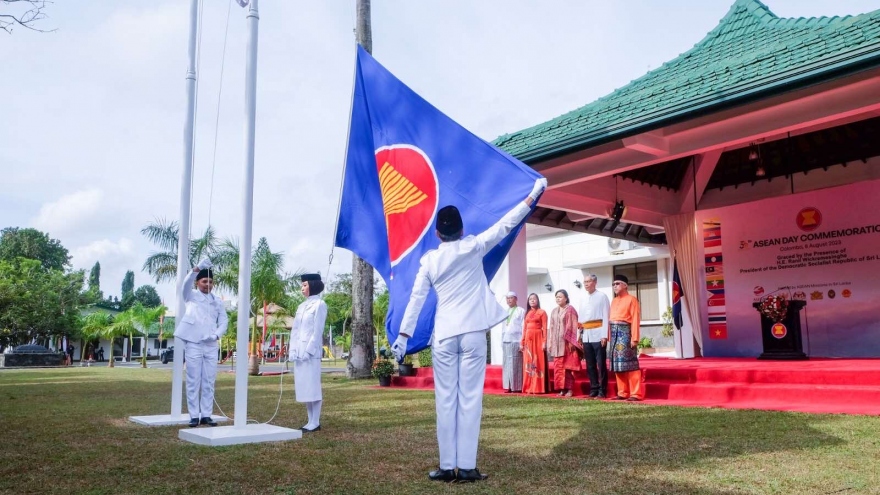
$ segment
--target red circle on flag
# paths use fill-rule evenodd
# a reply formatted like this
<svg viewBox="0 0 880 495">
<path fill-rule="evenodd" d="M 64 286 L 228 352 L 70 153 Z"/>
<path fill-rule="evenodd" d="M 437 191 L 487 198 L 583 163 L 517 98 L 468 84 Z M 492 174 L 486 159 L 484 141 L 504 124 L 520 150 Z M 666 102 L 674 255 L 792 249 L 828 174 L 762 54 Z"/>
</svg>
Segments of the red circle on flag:
<svg viewBox="0 0 880 495">
<path fill-rule="evenodd" d="M 379 148 L 375 153 L 387 230 L 391 266 L 395 265 L 414 249 L 431 227 L 435 216 L 439 199 L 439 187 L 435 169 L 427 156 L 421 149 L 409 144 L 398 144 Z"/>
<path fill-rule="evenodd" d="M 822 214 L 816 207 L 808 207 L 799 211 L 796 218 L 796 224 L 802 231 L 809 232 L 817 229 L 822 224 Z"/>
<path fill-rule="evenodd" d="M 755 286 L 753 291 L 755 296 L 761 296 L 764 292 L 764 288 L 761 286 Z"/>
<path fill-rule="evenodd" d="M 776 323 L 771 327 L 771 332 L 772 336 L 778 339 L 784 338 L 787 334 L 787 329 L 785 325 L 781 323 Z"/>
</svg>

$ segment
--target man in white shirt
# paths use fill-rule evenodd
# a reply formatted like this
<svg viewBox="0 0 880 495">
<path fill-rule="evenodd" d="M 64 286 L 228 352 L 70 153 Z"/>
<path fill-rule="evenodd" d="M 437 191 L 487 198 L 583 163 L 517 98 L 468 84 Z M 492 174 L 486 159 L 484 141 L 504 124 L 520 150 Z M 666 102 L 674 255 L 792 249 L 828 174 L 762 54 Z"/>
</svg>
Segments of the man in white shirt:
<svg viewBox="0 0 880 495">
<path fill-rule="evenodd" d="M 227 332 L 228 318 L 223 303 L 211 293 L 213 288 L 213 277 L 212 264 L 207 260 L 203 260 L 185 277 L 178 292 L 185 303 L 185 312 L 173 334 L 185 342 L 187 407 L 191 418 L 189 426 L 196 427 L 200 425 L 218 426 L 211 418 L 214 404 L 214 387 L 216 376 L 220 337 Z M 197 290 L 192 289 L 195 281 Z"/>
<path fill-rule="evenodd" d="M 581 339 L 583 346 L 589 379 L 591 386 L 590 397 L 597 398 L 605 398 L 607 394 L 608 374 L 606 363 L 606 353 L 607 337 L 610 326 L 609 318 L 610 308 L 610 302 L 606 295 L 596 289 L 597 283 L 597 276 L 593 274 L 586 274 L 583 281 L 587 296 L 578 312 L 580 323 Z"/>
<path fill-rule="evenodd" d="M 422 258 L 410 299 L 402 319 L 398 337 L 390 349 L 400 363 L 406 353 L 408 339 L 414 332 L 419 315 L 431 288 L 435 289 L 437 296 L 432 351 L 433 355 L 438 444 L 440 457 L 439 469 L 429 472 L 430 480 L 469 482 L 484 480 L 488 477 L 477 469 L 476 460 L 481 418 L 487 351 L 486 331 L 505 320 L 507 313 L 490 290 L 483 267 L 483 257 L 509 234 L 529 213 L 531 204 L 536 201 L 547 185 L 546 179 L 539 178 L 527 198 L 512 209 L 494 225 L 478 235 L 463 237 L 464 225 L 458 209 L 450 204 L 437 213 L 436 232 L 441 241 L 438 248 L 427 253 Z"/>
<path fill-rule="evenodd" d="M 517 305 L 517 296 L 514 291 L 509 291 L 505 299 L 508 305 L 508 314 L 506 319 L 502 324 L 502 349 L 503 353 L 502 376 L 502 386 L 507 393 L 522 391 L 523 375 L 522 350 L 521 344 L 523 333 L 525 310 Z"/>
</svg>

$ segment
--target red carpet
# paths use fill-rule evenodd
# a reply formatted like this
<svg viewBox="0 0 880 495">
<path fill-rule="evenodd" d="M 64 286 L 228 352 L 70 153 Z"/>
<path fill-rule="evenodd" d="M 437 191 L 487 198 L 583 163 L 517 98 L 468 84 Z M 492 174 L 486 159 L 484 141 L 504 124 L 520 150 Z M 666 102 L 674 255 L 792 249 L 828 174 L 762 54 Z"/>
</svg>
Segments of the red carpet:
<svg viewBox="0 0 880 495">
<path fill-rule="evenodd" d="M 834 413 L 880 415 L 880 359 L 828 359 L 816 358 L 805 361 L 760 361 L 749 358 L 701 358 L 685 360 L 646 357 L 639 360 L 645 376 L 646 396 L 644 404 L 792 411 L 815 413 Z M 393 377 L 392 386 L 420 389 L 433 389 L 432 368 L 420 368 L 416 377 Z M 484 393 L 502 395 L 500 366 L 488 366 Z M 589 391 L 589 382 L 583 370 L 576 376 L 575 397 L 585 398 Z M 609 396 L 615 395 L 613 374 L 609 381 Z M 564 400 L 548 393 L 541 398 Z"/>
</svg>

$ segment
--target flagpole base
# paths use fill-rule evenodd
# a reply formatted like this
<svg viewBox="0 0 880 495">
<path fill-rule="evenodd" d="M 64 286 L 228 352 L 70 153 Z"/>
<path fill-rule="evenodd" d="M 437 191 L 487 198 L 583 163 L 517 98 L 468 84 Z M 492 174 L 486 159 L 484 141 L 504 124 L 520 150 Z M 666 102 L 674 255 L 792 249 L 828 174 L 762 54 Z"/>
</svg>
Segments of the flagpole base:
<svg viewBox="0 0 880 495">
<path fill-rule="evenodd" d="M 266 424 L 248 424 L 241 427 L 231 426 L 184 429 L 179 430 L 179 439 L 195 444 L 214 447 L 253 443 L 261 443 L 297 440 L 302 438 L 302 431 Z"/>
<path fill-rule="evenodd" d="M 190 416 L 187 414 L 172 415 L 167 415 L 132 416 L 129 416 L 129 421 L 146 426 L 167 426 L 188 424 L 190 420 Z M 212 415 L 211 418 L 216 422 L 222 422 L 229 421 L 228 417 L 217 415 Z"/>
</svg>

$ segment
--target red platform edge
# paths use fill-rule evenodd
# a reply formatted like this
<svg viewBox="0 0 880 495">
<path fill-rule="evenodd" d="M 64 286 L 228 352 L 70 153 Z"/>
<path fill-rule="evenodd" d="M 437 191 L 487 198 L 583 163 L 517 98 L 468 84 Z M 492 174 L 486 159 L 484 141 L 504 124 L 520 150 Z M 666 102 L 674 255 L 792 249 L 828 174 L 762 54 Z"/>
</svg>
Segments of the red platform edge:
<svg viewBox="0 0 880 495">
<path fill-rule="evenodd" d="M 646 392 L 644 403 L 656 405 L 671 405 L 693 407 L 712 407 L 841 414 L 880 415 L 880 359 L 845 359 L 815 358 L 804 361 L 763 361 L 747 358 L 710 358 L 680 359 L 645 357 L 640 360 Z M 416 368 L 417 375 L 412 377 L 393 376 L 392 387 L 433 390 L 433 368 Z M 506 394 L 502 388 L 502 367 L 489 365 L 486 370 L 485 394 L 524 395 L 520 394 Z M 576 372 L 574 398 L 587 399 L 590 387 L 585 371 Z M 614 375 L 610 373 L 608 397 L 615 396 Z M 570 400 L 551 394 L 530 396 L 549 399 Z"/>
</svg>

